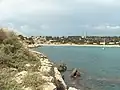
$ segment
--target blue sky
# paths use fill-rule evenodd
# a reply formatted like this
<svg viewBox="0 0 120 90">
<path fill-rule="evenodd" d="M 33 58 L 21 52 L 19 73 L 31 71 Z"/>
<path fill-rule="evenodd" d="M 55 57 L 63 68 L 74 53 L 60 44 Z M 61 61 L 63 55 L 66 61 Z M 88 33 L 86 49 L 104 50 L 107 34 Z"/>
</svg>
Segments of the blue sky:
<svg viewBox="0 0 120 90">
<path fill-rule="evenodd" d="M 0 27 L 6 27 L 10 29 L 14 29 L 17 32 L 27 35 L 52 35 L 56 36 L 69 35 L 83 35 L 84 32 L 87 32 L 88 35 L 120 35 L 120 0 L 0 0 Z"/>
</svg>

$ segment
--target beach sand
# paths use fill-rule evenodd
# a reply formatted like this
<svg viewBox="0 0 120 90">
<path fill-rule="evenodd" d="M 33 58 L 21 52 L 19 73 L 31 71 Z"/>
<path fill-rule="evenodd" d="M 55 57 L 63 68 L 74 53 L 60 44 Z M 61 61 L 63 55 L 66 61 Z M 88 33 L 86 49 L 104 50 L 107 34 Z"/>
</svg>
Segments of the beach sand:
<svg viewBox="0 0 120 90">
<path fill-rule="evenodd" d="M 76 46 L 89 47 L 120 47 L 120 45 L 96 45 L 86 44 L 82 45 L 74 44 L 39 44 L 39 46 Z"/>
</svg>

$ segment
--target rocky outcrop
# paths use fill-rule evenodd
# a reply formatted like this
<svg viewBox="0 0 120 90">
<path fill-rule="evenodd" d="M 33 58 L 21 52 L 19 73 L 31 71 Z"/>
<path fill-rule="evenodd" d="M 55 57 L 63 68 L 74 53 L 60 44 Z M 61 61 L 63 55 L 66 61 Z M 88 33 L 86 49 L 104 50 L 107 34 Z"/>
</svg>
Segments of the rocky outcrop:
<svg viewBox="0 0 120 90">
<path fill-rule="evenodd" d="M 61 86 L 64 88 L 60 90 L 67 90 L 67 86 L 62 78 L 62 77 L 60 73 L 57 68 L 57 67 L 54 66 L 52 62 L 48 61 L 50 60 L 48 59 L 41 58 L 40 60 L 41 62 L 41 66 L 38 70 L 45 76 L 42 76 L 43 79 L 47 81 L 48 82 L 43 85 L 44 89 L 45 90 L 56 90 L 54 89 L 58 90 L 56 89 Z M 34 51 L 30 50 L 33 52 L 37 54 L 41 55 L 41 53 Z"/>
<path fill-rule="evenodd" d="M 27 76 L 28 72 L 27 71 L 23 71 L 18 73 L 17 73 L 13 79 L 14 80 L 19 84 L 21 84 L 22 83 L 25 76 Z"/>
<path fill-rule="evenodd" d="M 58 70 L 50 60 L 42 54 L 38 52 L 28 49 L 28 47 L 24 43 L 23 41 L 19 41 L 18 37 L 11 32 L 9 35 L 7 33 L 7 37 L 8 38 L 4 37 L 0 40 L 2 40 L 0 44 L 0 90 L 67 90 L 67 86 L 62 78 L 62 77 L 59 71 Z M 0 35 L 0 39 L 2 36 L 3 35 Z"/>
<path fill-rule="evenodd" d="M 62 85 L 65 90 L 67 90 L 67 86 L 64 81 L 60 73 L 56 67 L 54 67 L 55 75 L 56 81 L 57 83 Z M 59 86 L 58 84 L 57 86 Z"/>
</svg>

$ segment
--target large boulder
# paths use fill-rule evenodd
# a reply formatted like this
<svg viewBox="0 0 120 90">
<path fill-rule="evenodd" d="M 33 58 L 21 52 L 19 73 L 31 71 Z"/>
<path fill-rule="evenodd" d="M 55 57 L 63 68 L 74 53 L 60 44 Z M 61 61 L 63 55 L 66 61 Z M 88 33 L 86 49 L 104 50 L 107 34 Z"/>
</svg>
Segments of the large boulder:
<svg viewBox="0 0 120 90">
<path fill-rule="evenodd" d="M 76 68 L 74 69 L 73 70 L 70 76 L 74 78 L 75 77 L 80 77 L 80 73 Z"/>
<path fill-rule="evenodd" d="M 63 72 L 65 72 L 67 69 L 67 65 L 63 63 L 61 64 L 59 64 L 58 67 L 57 65 L 58 71 Z"/>
<path fill-rule="evenodd" d="M 60 90 L 60 88 L 63 88 L 61 90 L 67 90 L 67 86 L 64 81 L 61 75 L 61 74 L 55 66 L 54 70 L 55 74 L 55 78 L 58 90 Z"/>
</svg>

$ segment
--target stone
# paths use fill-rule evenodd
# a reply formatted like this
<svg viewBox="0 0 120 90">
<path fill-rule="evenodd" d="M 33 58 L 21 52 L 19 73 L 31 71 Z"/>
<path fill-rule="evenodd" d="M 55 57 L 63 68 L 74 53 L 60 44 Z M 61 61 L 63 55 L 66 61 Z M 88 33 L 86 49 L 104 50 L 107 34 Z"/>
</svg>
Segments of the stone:
<svg viewBox="0 0 120 90">
<path fill-rule="evenodd" d="M 51 76 L 47 77 L 48 76 L 42 76 L 42 79 L 48 82 L 53 82 L 54 80 L 55 79 Z"/>
<path fill-rule="evenodd" d="M 71 87 L 70 86 L 68 90 L 78 90 L 78 89 Z M 79 88 L 79 90 L 80 90 L 80 89 Z"/>
<path fill-rule="evenodd" d="M 45 84 L 41 87 L 45 89 L 42 90 L 56 90 L 56 86 L 52 83 L 50 83 L 50 82 Z"/>
<path fill-rule="evenodd" d="M 72 72 L 70 76 L 73 77 L 78 77 L 79 76 L 80 78 L 80 72 L 75 68 Z"/>
<path fill-rule="evenodd" d="M 23 79 L 28 73 L 27 71 L 23 71 L 18 73 L 14 76 L 16 77 L 14 79 L 17 83 L 21 84 L 19 83 L 22 83 Z"/>
<path fill-rule="evenodd" d="M 55 77 L 57 81 L 55 82 L 60 81 L 60 83 L 64 86 L 65 90 L 67 90 L 67 86 L 64 81 L 60 73 L 56 67 L 54 68 L 55 76 Z"/>
</svg>

